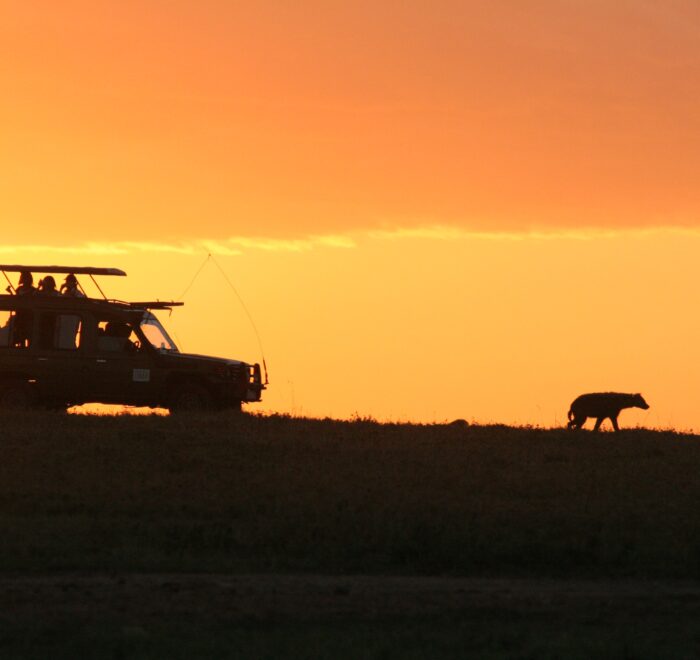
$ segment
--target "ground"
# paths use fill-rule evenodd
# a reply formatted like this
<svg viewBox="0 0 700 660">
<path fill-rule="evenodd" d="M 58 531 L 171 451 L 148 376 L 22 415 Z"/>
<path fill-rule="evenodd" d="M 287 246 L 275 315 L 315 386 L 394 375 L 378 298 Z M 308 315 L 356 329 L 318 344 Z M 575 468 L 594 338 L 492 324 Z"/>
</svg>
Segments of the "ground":
<svg viewBox="0 0 700 660">
<path fill-rule="evenodd" d="M 697 657 L 700 653 L 700 523 L 696 514 L 700 493 L 700 447 L 697 436 L 637 429 L 616 434 L 494 426 L 381 424 L 371 420 L 338 421 L 231 415 L 168 417 L 86 417 L 47 413 L 0 416 L 3 448 L 0 477 L 0 658 L 420 658 Z"/>
<path fill-rule="evenodd" d="M 23 650 L 63 652 L 66 657 L 81 649 L 96 657 L 244 657 L 463 657 L 468 653 L 484 657 L 589 657 L 594 653 L 612 657 L 696 657 L 700 650 L 700 586 L 697 582 L 626 580 L 557 580 L 366 576 L 121 574 L 113 575 L 16 576 L 0 578 L 0 611 L 5 613 L 0 627 L 0 651 L 4 657 L 23 657 Z"/>
</svg>

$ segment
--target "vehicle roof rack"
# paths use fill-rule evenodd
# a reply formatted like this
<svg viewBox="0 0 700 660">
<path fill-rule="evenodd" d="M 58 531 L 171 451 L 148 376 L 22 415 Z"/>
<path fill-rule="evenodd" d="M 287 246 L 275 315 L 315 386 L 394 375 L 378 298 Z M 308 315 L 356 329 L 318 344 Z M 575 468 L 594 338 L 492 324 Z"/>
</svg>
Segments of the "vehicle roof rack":
<svg viewBox="0 0 700 660">
<path fill-rule="evenodd" d="M 38 273 L 73 274 L 117 276 L 126 276 L 126 272 L 120 269 L 114 268 L 76 267 L 54 266 L 16 265 L 0 265 L 0 271 L 9 272 L 22 272 L 26 271 Z"/>
<path fill-rule="evenodd" d="M 131 302 L 125 303 L 133 308 L 140 309 L 156 309 L 167 310 L 173 307 L 183 306 L 184 302 L 153 301 L 147 302 L 137 302 Z"/>
</svg>

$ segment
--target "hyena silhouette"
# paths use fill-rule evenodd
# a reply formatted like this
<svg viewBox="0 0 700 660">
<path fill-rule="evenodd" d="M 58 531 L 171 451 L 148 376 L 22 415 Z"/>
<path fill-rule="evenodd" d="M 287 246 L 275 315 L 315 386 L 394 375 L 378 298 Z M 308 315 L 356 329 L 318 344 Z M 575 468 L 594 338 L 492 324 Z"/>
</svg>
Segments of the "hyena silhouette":
<svg viewBox="0 0 700 660">
<path fill-rule="evenodd" d="M 647 410 L 649 406 L 640 393 L 634 394 L 608 392 L 604 393 L 591 393 L 581 395 L 572 402 L 568 415 L 568 428 L 582 428 L 588 417 L 596 418 L 594 430 L 599 430 L 601 424 L 605 418 L 609 418 L 616 432 L 620 430 L 618 424 L 617 419 L 622 409 L 636 407 Z"/>
</svg>

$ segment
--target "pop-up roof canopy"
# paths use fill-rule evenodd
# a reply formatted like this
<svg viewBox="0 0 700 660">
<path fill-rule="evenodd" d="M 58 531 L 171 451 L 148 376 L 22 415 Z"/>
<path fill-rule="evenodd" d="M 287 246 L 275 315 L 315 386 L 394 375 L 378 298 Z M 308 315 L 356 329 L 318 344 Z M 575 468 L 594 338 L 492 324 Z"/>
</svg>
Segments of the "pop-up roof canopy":
<svg viewBox="0 0 700 660">
<path fill-rule="evenodd" d="M 120 276 L 126 276 L 126 273 L 120 269 L 112 268 L 79 267 L 57 266 L 16 265 L 15 265 L 0 265 L 0 271 L 8 281 L 10 292 L 14 289 L 10 281 L 7 277 L 7 272 L 25 272 L 49 274 L 61 274 L 88 275 L 102 295 L 106 301 L 107 297 L 104 293 L 99 285 L 94 279 L 94 275 Z"/>
<path fill-rule="evenodd" d="M 125 302 L 113 300 L 109 300 L 102 290 L 99 285 L 94 279 L 94 275 L 119 276 L 127 276 L 123 270 L 114 268 L 52 266 L 18 265 L 6 265 L 0 264 L 0 273 L 5 274 L 9 272 L 28 272 L 46 274 L 63 274 L 88 275 L 102 295 L 105 301 L 126 306 L 137 309 L 155 309 L 168 310 L 174 307 L 183 305 L 185 303 L 179 302 L 153 301 Z M 8 279 L 9 286 L 7 291 L 12 292 L 14 288 Z"/>
<path fill-rule="evenodd" d="M 0 271 L 9 272 L 22 272 L 26 271 L 35 273 L 56 274 L 72 274 L 76 275 L 81 274 L 93 276 L 95 275 L 118 276 L 127 276 L 123 270 L 115 268 L 76 267 L 56 266 L 11 265 L 0 265 Z"/>
</svg>

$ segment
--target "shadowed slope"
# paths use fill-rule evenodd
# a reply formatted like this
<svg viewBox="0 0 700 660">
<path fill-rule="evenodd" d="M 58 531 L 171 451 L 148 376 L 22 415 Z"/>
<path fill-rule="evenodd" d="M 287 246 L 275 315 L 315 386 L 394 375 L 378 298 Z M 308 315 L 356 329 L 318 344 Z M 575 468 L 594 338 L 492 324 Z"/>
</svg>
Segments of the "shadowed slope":
<svg viewBox="0 0 700 660">
<path fill-rule="evenodd" d="M 700 522 L 695 514 L 700 495 L 700 447 L 695 436 L 640 430 L 614 435 L 492 426 L 407 425 L 248 416 L 118 417 L 48 415 L 2 416 L 3 459 L 0 463 L 0 560 L 6 570 L 66 570 L 377 573 L 487 575 L 640 575 L 696 577 L 700 574 Z"/>
</svg>

